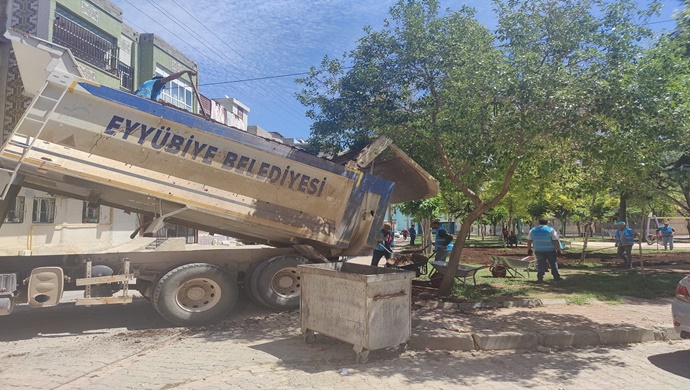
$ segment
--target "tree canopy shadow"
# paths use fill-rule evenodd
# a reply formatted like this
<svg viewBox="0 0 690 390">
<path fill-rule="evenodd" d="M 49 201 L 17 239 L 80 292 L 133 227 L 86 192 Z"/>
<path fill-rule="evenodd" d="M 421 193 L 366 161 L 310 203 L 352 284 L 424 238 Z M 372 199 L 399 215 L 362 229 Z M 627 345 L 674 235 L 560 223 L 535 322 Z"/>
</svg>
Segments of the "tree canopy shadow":
<svg viewBox="0 0 690 390">
<path fill-rule="evenodd" d="M 684 351 L 680 351 L 650 356 L 648 358 L 649 362 L 655 366 L 667 372 L 685 378 L 690 379 L 690 361 L 690 350 L 686 350 Z"/>
</svg>

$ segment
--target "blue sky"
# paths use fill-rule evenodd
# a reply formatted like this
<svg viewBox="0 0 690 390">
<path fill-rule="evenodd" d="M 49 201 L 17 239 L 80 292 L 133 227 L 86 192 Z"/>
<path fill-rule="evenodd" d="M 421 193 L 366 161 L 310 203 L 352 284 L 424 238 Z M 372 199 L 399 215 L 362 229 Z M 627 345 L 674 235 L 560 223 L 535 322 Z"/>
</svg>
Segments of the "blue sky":
<svg viewBox="0 0 690 390">
<path fill-rule="evenodd" d="M 111 0 L 122 9 L 125 22 L 140 32 L 155 33 L 197 62 L 200 69 L 200 91 L 211 98 L 228 96 L 238 99 L 250 108 L 249 123 L 260 126 L 269 131 L 277 131 L 288 137 L 305 138 L 309 136 L 310 120 L 304 116 L 305 109 L 293 96 L 300 86 L 294 83 L 295 76 L 236 82 L 242 80 L 305 72 L 313 65 L 317 65 L 324 56 L 337 57 L 354 48 L 363 31 L 364 26 L 380 27 L 394 0 L 236 0 L 230 1 L 208 0 Z M 457 9 L 463 4 L 468 4 L 477 10 L 477 19 L 490 28 L 496 27 L 490 1 L 441 0 L 442 6 Z M 661 15 L 653 20 L 652 28 L 659 32 L 672 30 L 676 24 L 671 19 L 679 4 L 679 0 L 665 0 Z M 638 0 L 642 4 L 648 4 L 647 0 Z M 231 83 L 208 85 L 223 82 Z"/>
</svg>

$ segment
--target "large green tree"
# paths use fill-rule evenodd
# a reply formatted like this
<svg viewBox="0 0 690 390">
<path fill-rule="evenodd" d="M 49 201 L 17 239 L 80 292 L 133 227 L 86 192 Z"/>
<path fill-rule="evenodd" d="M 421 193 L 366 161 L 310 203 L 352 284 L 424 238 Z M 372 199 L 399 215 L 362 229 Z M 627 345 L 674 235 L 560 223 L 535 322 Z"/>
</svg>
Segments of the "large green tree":
<svg viewBox="0 0 690 390">
<path fill-rule="evenodd" d="M 368 30 L 356 49 L 346 56 L 352 67 L 346 70 L 343 61 L 326 60 L 303 81 L 305 88 L 299 97 L 311 109 L 310 114 L 314 120 L 311 141 L 321 149 L 336 151 L 344 146 L 352 146 L 376 134 L 386 134 L 442 182 L 443 187 L 449 185 L 469 199 L 475 207 L 463 220 L 451 262 L 457 265 L 462 245 L 473 222 L 497 203 L 508 192 L 510 180 L 519 162 L 521 135 L 506 124 L 510 119 L 496 116 L 503 89 L 504 60 L 494 45 L 494 38 L 489 31 L 475 20 L 469 8 L 442 14 L 435 0 L 423 1 L 401 1 L 391 8 L 391 17 L 380 32 Z M 504 184 L 497 193 L 482 194 L 483 184 L 488 180 L 502 177 Z M 448 292 L 453 279 L 452 274 L 446 276 L 442 290 Z"/>
<path fill-rule="evenodd" d="M 683 7 L 676 16 L 677 28 L 673 33 L 662 36 L 655 45 L 647 54 L 641 64 L 642 83 L 641 88 L 648 97 L 646 104 L 658 119 L 655 124 L 658 128 L 659 135 L 655 143 L 660 150 L 654 165 L 657 169 L 650 177 L 658 190 L 658 194 L 674 204 L 681 215 L 690 218 L 690 10 L 690 1 L 681 1 Z M 687 219 L 687 226 L 690 231 L 690 219 Z"/>
<path fill-rule="evenodd" d="M 624 58 L 640 37 L 640 32 L 630 27 L 623 36 L 610 29 L 610 24 L 624 22 L 633 17 L 635 8 L 631 1 L 545 0 L 494 0 L 499 25 L 495 36 L 475 20 L 473 10 L 464 7 L 457 11 L 441 11 L 436 0 L 401 0 L 391 8 L 390 17 L 380 31 L 366 30 L 356 49 L 337 60 L 326 59 L 302 81 L 304 88 L 298 97 L 309 109 L 308 114 L 314 121 L 311 141 L 318 149 L 334 152 L 366 141 L 376 134 L 386 134 L 442 182 L 442 186 L 450 186 L 468 200 L 472 208 L 464 215 L 446 275 L 439 291 L 444 296 L 450 292 L 465 239 L 473 223 L 505 197 L 516 173 L 527 183 L 548 180 L 555 168 L 548 158 L 564 140 L 579 139 L 591 142 L 592 137 L 601 134 L 605 116 L 598 113 L 606 89 L 597 87 L 597 72 L 606 74 L 604 65 L 613 63 L 616 58 Z"/>
</svg>

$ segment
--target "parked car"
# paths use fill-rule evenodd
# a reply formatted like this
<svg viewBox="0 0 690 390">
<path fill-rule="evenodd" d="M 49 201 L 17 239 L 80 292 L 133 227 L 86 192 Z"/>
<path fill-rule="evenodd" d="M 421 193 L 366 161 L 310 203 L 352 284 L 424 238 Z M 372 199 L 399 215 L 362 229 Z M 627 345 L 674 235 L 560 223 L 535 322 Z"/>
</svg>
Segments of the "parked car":
<svg viewBox="0 0 690 390">
<path fill-rule="evenodd" d="M 673 322 L 675 329 L 680 335 L 681 338 L 690 339 L 690 276 L 687 276 L 679 282 L 675 290 L 676 296 L 673 302 L 672 307 Z"/>
</svg>

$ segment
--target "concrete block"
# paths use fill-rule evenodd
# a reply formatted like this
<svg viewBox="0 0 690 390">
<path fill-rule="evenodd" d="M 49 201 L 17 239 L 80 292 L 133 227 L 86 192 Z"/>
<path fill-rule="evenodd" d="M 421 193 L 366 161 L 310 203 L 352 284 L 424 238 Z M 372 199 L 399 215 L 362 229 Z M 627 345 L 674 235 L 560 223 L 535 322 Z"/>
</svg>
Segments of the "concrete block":
<svg viewBox="0 0 690 390">
<path fill-rule="evenodd" d="M 502 302 L 502 307 L 506 308 L 517 307 L 536 307 L 543 306 L 543 304 L 541 300 L 537 299 L 522 299 L 520 300 L 506 301 Z"/>
<path fill-rule="evenodd" d="M 449 350 L 470 351 L 475 350 L 475 345 L 471 333 L 462 333 L 446 331 L 433 331 L 435 332 L 413 333 L 407 345 L 414 349 L 423 349 L 428 348 L 431 350 Z"/>
<path fill-rule="evenodd" d="M 454 309 L 458 308 L 458 303 L 452 302 L 438 302 L 436 306 L 436 308 L 449 309 Z"/>
<path fill-rule="evenodd" d="M 564 331 L 548 331 L 540 332 L 543 336 L 543 345 L 550 347 L 573 347 L 597 345 L 602 344 L 599 335 L 596 331 L 588 330 Z"/>
<path fill-rule="evenodd" d="M 462 309 L 470 309 L 491 308 L 500 308 L 504 305 L 500 302 L 494 302 L 488 301 L 490 302 L 477 302 L 457 303 L 456 306 L 457 308 Z"/>
<path fill-rule="evenodd" d="M 655 334 L 654 330 L 641 328 L 629 327 L 620 327 L 622 328 L 604 329 L 597 329 L 597 334 L 598 332 L 602 344 L 606 345 L 611 344 L 640 343 L 644 342 L 655 341 Z"/>
<path fill-rule="evenodd" d="M 658 327 L 654 329 L 655 337 L 655 341 L 677 340 L 681 340 L 679 333 L 674 330 L 676 329 L 672 326 L 667 326 L 665 327 Z"/>
<path fill-rule="evenodd" d="M 518 349 L 528 349 L 532 350 L 536 349 L 539 344 L 539 337 L 537 333 L 529 332 L 500 332 L 502 333 L 480 334 L 473 334 L 474 341 L 480 350 L 495 350 Z"/>
<path fill-rule="evenodd" d="M 553 299 L 543 299 L 541 300 L 541 304 L 545 306 L 552 305 L 565 305 L 569 302 L 565 299 L 559 298 L 555 298 Z"/>
</svg>

